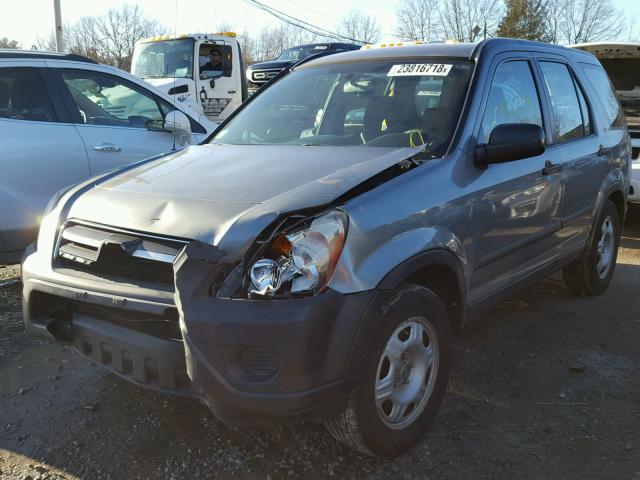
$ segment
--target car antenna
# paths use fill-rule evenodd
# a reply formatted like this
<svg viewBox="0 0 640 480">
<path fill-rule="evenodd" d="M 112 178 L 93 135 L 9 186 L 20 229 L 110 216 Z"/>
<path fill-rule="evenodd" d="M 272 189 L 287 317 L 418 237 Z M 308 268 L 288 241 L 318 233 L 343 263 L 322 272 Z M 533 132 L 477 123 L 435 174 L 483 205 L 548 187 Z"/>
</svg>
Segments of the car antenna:
<svg viewBox="0 0 640 480">
<path fill-rule="evenodd" d="M 177 50 L 176 48 L 177 38 L 177 24 L 178 4 L 178 0 L 175 0 L 174 32 L 173 45 L 173 93 L 173 103 L 174 113 L 176 109 L 176 96 L 175 92 L 176 82 Z M 172 138 L 173 140 L 172 151 L 176 151 L 176 126 L 174 120 L 172 128 Z M 175 119 L 175 113 L 174 114 Z"/>
</svg>

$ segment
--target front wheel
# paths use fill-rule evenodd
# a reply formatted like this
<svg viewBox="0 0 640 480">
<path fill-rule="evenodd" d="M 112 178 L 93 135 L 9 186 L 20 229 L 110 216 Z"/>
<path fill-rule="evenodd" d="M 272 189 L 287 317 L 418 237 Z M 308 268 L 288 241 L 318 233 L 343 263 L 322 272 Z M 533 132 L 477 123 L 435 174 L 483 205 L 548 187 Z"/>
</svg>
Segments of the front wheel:
<svg viewBox="0 0 640 480">
<path fill-rule="evenodd" d="M 448 377 L 451 353 L 450 330 L 443 303 L 432 291 L 417 285 L 407 285 L 397 290 L 384 308 L 384 317 L 372 338 L 364 358 L 364 368 L 351 396 L 346 409 L 339 417 L 326 424 L 329 431 L 336 439 L 366 454 L 390 456 L 397 455 L 409 448 L 422 438 L 435 415 L 443 397 Z"/>
<path fill-rule="evenodd" d="M 591 242 L 582 256 L 563 268 L 563 276 L 566 284 L 573 293 L 584 296 L 592 296 L 597 295 L 605 291 L 612 279 L 616 264 L 621 232 L 621 222 L 617 207 L 611 200 L 607 201 L 594 227 L 596 230 Z"/>
</svg>

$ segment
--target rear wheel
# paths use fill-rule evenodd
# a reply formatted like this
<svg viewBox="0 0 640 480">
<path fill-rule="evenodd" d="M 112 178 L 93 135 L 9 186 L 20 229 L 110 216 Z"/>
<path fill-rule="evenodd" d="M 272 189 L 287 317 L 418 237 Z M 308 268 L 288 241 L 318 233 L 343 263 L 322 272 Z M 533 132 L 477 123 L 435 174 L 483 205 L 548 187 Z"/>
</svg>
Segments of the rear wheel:
<svg viewBox="0 0 640 480">
<path fill-rule="evenodd" d="M 424 435 L 438 408 L 444 394 L 448 376 L 451 351 L 449 327 L 444 306 L 438 297 L 428 289 L 415 285 L 407 285 L 397 291 L 384 309 L 387 313 L 374 335 L 365 354 L 364 369 L 349 400 L 347 408 L 339 417 L 326 424 L 329 431 L 336 439 L 364 453 L 389 456 L 396 455 L 411 447 Z"/>
<path fill-rule="evenodd" d="M 597 295 L 605 291 L 611 281 L 615 268 L 621 233 L 621 224 L 619 215 L 616 205 L 608 199 L 594 227 L 596 231 L 591 243 L 582 256 L 563 268 L 563 276 L 566 284 L 573 293 L 584 296 L 592 296 Z"/>
</svg>

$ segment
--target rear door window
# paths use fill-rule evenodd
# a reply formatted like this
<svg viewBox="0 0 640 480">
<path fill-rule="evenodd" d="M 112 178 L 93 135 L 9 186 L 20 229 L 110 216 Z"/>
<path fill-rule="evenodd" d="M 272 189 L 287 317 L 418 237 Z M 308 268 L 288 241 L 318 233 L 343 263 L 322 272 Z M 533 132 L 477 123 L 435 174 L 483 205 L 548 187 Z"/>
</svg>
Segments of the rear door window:
<svg viewBox="0 0 640 480">
<path fill-rule="evenodd" d="M 494 75 L 483 117 L 478 139 L 479 143 L 487 143 L 494 128 L 499 125 L 512 123 L 519 124 L 534 124 L 543 126 L 539 95 L 532 74 L 529 62 L 525 60 L 506 61 L 499 65 Z"/>
<path fill-rule="evenodd" d="M 554 122 L 553 126 L 554 136 L 557 142 L 562 142 L 583 137 L 588 134 L 587 129 L 590 123 L 585 103 L 584 108 L 579 100 L 577 87 L 567 65 L 559 62 L 540 61 L 540 65 L 547 92 L 551 101 Z M 584 111 L 585 118 L 583 118 L 583 107 Z"/>
<path fill-rule="evenodd" d="M 50 99 L 40 74 L 36 68 L 0 68 L 0 118 L 45 122 L 52 122 L 56 119 Z"/>
<path fill-rule="evenodd" d="M 584 72 L 586 77 L 592 86 L 595 93 L 603 107 L 605 112 L 608 127 L 613 128 L 622 128 L 624 125 L 624 118 L 619 104 L 614 92 L 609 78 L 604 70 L 600 67 L 592 64 L 580 63 L 581 68 Z"/>
</svg>

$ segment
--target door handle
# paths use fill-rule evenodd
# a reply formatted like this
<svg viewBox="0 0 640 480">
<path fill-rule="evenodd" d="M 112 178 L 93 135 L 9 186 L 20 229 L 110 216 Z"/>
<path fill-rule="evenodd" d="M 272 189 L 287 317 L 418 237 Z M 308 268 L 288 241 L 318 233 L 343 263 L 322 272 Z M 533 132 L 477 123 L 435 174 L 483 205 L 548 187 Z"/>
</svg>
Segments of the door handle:
<svg viewBox="0 0 640 480">
<path fill-rule="evenodd" d="M 559 172 L 562 170 L 563 166 L 562 164 L 555 164 L 550 161 L 551 160 L 547 160 L 546 162 L 545 160 L 545 166 L 542 171 L 543 176 L 544 175 L 548 175 Z"/>
<path fill-rule="evenodd" d="M 226 93 L 231 94 L 235 94 L 236 92 L 236 90 L 228 90 L 228 92 Z"/>
<path fill-rule="evenodd" d="M 103 145 L 98 145 L 93 147 L 95 151 L 108 152 L 120 152 L 121 148 L 117 146 L 110 144 L 101 144 Z"/>
</svg>

